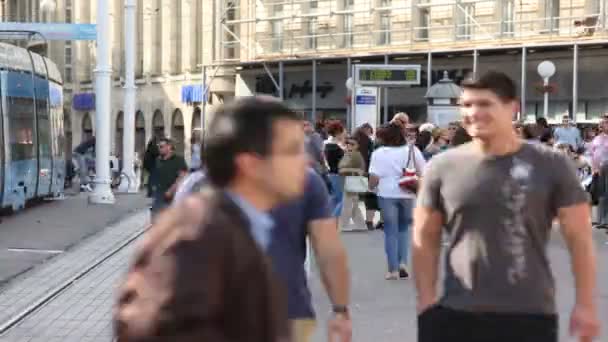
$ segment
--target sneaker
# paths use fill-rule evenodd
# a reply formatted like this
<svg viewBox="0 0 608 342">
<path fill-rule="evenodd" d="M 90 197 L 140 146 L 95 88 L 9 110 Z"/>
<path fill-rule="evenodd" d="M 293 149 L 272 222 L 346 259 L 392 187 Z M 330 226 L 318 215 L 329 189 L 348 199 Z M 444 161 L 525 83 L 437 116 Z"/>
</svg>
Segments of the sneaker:
<svg viewBox="0 0 608 342">
<path fill-rule="evenodd" d="M 375 229 L 382 230 L 384 229 L 384 224 L 383 222 L 380 222 L 376 225 Z"/>
<path fill-rule="evenodd" d="M 402 278 L 408 278 L 409 276 L 409 272 L 408 274 L 407 269 L 405 265 L 400 265 L 399 270 L 399 277 Z"/>
<path fill-rule="evenodd" d="M 385 275 L 385 279 L 388 280 L 395 280 L 399 279 L 399 272 L 389 272 Z"/>
</svg>

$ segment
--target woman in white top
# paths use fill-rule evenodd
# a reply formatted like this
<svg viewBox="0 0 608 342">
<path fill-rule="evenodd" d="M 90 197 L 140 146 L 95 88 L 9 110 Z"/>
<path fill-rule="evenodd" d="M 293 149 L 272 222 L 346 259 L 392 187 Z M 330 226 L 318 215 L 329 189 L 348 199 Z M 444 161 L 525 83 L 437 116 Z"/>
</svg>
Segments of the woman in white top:
<svg viewBox="0 0 608 342">
<path fill-rule="evenodd" d="M 377 191 L 378 199 L 384 221 L 385 245 L 388 267 L 387 280 L 408 277 L 406 266 L 409 246 L 409 238 L 408 231 L 412 221 L 412 212 L 416 194 L 402 189 L 399 185 L 399 181 L 407 167 L 415 167 L 419 175 L 425 166 L 425 160 L 421 152 L 413 145 L 408 145 L 398 125 L 390 124 L 378 130 L 377 135 L 384 145 L 374 151 L 371 158 L 369 173 L 370 177 L 369 182 L 370 188 Z M 414 160 L 408 160 L 412 154 Z M 415 149 L 410 155 L 410 148 Z"/>
</svg>

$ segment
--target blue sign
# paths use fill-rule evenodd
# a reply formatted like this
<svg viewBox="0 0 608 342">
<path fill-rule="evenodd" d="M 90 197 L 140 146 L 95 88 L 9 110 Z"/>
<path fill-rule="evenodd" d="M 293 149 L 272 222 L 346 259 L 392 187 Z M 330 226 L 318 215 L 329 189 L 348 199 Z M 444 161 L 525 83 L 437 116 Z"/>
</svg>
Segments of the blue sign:
<svg viewBox="0 0 608 342">
<path fill-rule="evenodd" d="M 203 84 L 198 84 L 196 85 L 190 85 L 182 86 L 181 94 L 182 102 L 187 104 L 198 103 L 203 103 L 203 96 L 207 100 L 207 94 L 203 94 Z"/>
<path fill-rule="evenodd" d="M 356 96 L 356 104 L 359 105 L 375 105 L 376 103 L 376 96 L 364 95 L 360 95 Z"/>
<path fill-rule="evenodd" d="M 4 31 L 13 33 L 24 32 L 38 32 L 47 40 L 97 40 L 97 29 L 95 24 L 75 24 L 53 23 L 27 23 L 5 22 L 0 24 L 0 32 Z"/>
</svg>

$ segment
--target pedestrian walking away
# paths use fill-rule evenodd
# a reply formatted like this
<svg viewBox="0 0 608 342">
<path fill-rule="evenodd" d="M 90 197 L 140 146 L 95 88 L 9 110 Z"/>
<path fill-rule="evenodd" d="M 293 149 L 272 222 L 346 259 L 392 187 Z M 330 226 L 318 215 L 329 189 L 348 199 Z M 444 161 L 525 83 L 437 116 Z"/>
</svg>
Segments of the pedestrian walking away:
<svg viewBox="0 0 608 342">
<path fill-rule="evenodd" d="M 468 341 L 519 342 L 558 342 L 558 320 L 555 299 L 556 287 L 546 252 L 553 222 L 556 217 L 570 255 L 576 293 L 570 320 L 570 333 L 582 342 L 591 341 L 600 334 L 596 303 L 596 264 L 588 198 L 581 186 L 572 162 L 564 155 L 539 144 L 528 144 L 517 136 L 511 121 L 520 108 L 514 82 L 502 72 L 488 72 L 478 79 L 464 81 L 460 103 L 463 116 L 463 126 L 474 141 L 446 151 L 433 157 L 425 170 L 415 212 L 413 235 L 413 269 L 418 295 L 418 342 Z M 445 266 L 444 293 L 438 298 L 436 291 L 443 226 L 449 235 Z"/>
</svg>

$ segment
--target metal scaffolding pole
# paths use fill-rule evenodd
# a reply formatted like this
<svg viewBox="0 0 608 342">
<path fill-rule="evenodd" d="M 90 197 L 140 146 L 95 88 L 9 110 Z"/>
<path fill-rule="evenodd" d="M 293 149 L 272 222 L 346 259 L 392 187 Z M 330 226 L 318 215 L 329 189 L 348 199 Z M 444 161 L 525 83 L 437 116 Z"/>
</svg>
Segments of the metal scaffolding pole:
<svg viewBox="0 0 608 342">
<path fill-rule="evenodd" d="M 578 93 L 578 66 L 579 48 L 577 43 L 575 42 L 573 52 L 573 68 L 572 99 L 573 103 L 572 104 L 572 111 L 571 116 L 572 120 L 576 121 L 577 117 Z"/>
<path fill-rule="evenodd" d="M 354 98 L 355 94 L 355 89 L 353 85 L 353 89 L 351 92 L 351 102 L 347 107 L 346 123 L 348 128 L 350 128 L 351 119 L 353 111 L 353 103 L 352 99 Z M 353 77 L 352 72 L 352 62 L 351 57 L 347 58 L 347 80 L 352 77 Z M 349 91 L 347 88 L 347 92 Z"/>
<path fill-rule="evenodd" d="M 477 78 L 478 62 L 478 51 L 475 49 L 473 53 L 473 78 L 475 79 Z"/>
<path fill-rule="evenodd" d="M 432 53 L 430 52 L 428 53 L 427 62 L 427 91 L 432 85 Z"/>
<path fill-rule="evenodd" d="M 206 66 L 202 66 L 202 82 L 203 92 L 202 97 L 203 95 L 202 102 L 202 106 L 200 115 L 201 115 L 200 119 L 201 123 L 201 139 L 204 143 L 204 139 L 206 135 L 205 132 L 206 109 L 207 99 L 208 90 L 207 85 L 207 68 Z"/>
<path fill-rule="evenodd" d="M 317 61 L 313 59 L 312 64 L 312 95 L 311 114 L 312 122 L 316 122 L 317 98 Z"/>
<path fill-rule="evenodd" d="M 387 119 L 388 121 L 389 113 L 389 109 L 388 111 L 389 103 L 388 88 L 383 86 L 382 90 L 383 94 L 383 104 L 384 108 L 383 115 L 386 121 Z M 385 54 L 384 58 L 384 62 L 387 66 L 389 63 L 389 56 Z"/>
<path fill-rule="evenodd" d="M 283 61 L 280 61 L 279 64 L 279 98 L 282 100 L 284 100 L 284 90 L 283 92 L 284 86 L 284 65 Z"/>
<path fill-rule="evenodd" d="M 521 121 L 526 119 L 526 67 L 527 51 L 526 47 L 522 48 L 521 72 L 521 97 L 520 95 L 521 101 L 519 115 L 518 120 Z"/>
</svg>

